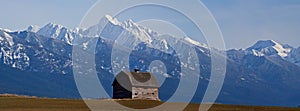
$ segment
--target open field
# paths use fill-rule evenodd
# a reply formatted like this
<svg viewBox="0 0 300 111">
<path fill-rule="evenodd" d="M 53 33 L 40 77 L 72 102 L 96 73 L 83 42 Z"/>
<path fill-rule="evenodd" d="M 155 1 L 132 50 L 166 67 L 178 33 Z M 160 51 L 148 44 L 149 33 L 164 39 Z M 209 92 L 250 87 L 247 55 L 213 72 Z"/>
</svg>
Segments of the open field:
<svg viewBox="0 0 300 111">
<path fill-rule="evenodd" d="M 29 97 L 7 96 L 0 96 L 0 111 L 89 111 L 88 107 L 85 104 L 82 100 L 78 100 L 58 99 L 39 98 L 33 97 Z M 112 105 L 115 101 L 125 106 L 137 109 L 149 108 L 157 106 L 162 104 L 162 102 L 156 101 L 133 100 L 89 100 L 88 102 L 90 103 L 92 107 L 98 110 L 108 111 L 111 110 L 123 110 L 124 107 L 116 107 Z M 210 110 L 208 111 L 264 111 L 300 111 L 300 109 L 294 108 L 271 107 L 253 106 L 246 106 L 228 105 L 214 104 Z M 191 104 L 186 108 L 184 109 L 187 111 L 197 111 L 199 107 L 199 104 Z M 171 105 L 170 110 L 180 108 L 183 103 L 167 103 Z"/>
<path fill-rule="evenodd" d="M 0 111 L 89 111 L 89 110 L 86 106 L 82 100 L 78 100 L 50 99 L 43 98 L 27 97 L 23 97 L 11 96 L 7 97 L 3 96 L 1 97 L 0 95 Z"/>
</svg>

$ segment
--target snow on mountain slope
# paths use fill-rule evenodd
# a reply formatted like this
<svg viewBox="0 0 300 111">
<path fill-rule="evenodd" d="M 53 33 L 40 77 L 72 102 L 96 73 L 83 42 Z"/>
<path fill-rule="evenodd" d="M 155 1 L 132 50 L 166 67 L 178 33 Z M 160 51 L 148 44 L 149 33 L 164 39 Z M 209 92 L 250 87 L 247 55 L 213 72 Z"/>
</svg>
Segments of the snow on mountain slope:
<svg viewBox="0 0 300 111">
<path fill-rule="evenodd" d="M 278 43 L 273 40 L 261 40 L 259 41 L 252 46 L 246 49 L 249 52 L 247 53 L 253 54 L 257 56 L 265 56 L 263 55 L 270 56 L 279 56 L 283 58 L 287 57 L 288 55 L 292 49 L 293 48 L 287 45 L 282 45 Z"/>
<path fill-rule="evenodd" d="M 122 27 L 120 27 L 122 23 L 121 23 L 115 18 L 110 17 L 112 16 L 107 15 L 105 16 L 99 20 L 98 24 L 92 25 L 94 26 L 89 27 L 86 29 L 79 29 L 78 33 L 83 36 L 90 37 L 99 37 L 101 32 L 102 33 L 104 32 L 102 31 L 112 32 L 115 30 L 118 31 L 123 30 Z M 110 37 L 109 38 L 113 40 L 115 39 L 111 37 Z M 106 30 L 103 29 L 107 28 L 106 29 Z M 114 33 L 116 33 L 115 31 Z M 104 35 L 105 37 L 105 34 Z"/>
<path fill-rule="evenodd" d="M 6 40 L 8 42 L 10 46 L 14 45 L 13 38 L 13 37 L 8 34 L 7 31 L 3 30 L 0 29 L 0 41 Z"/>
<path fill-rule="evenodd" d="M 122 36 L 133 36 L 139 41 L 149 43 L 151 42 L 151 38 L 147 29 L 147 28 L 141 26 L 135 23 L 131 20 L 129 20 L 122 22 L 118 21 L 118 19 L 114 18 L 109 15 L 105 15 L 99 22 L 99 23 L 86 29 L 82 31 L 81 35 L 88 36 L 92 36 L 96 37 L 100 35 L 101 36 L 112 40 L 116 40 L 122 33 Z"/>
<path fill-rule="evenodd" d="M 204 48 L 208 48 L 208 46 L 207 45 L 194 40 L 188 37 L 184 37 L 184 40 L 188 42 L 197 46 L 204 47 Z"/>
<path fill-rule="evenodd" d="M 8 29 L 6 29 L 0 28 L 0 30 L 7 32 L 14 32 Z"/>
<path fill-rule="evenodd" d="M 16 43 L 14 42 L 14 38 L 7 32 L 4 30 L 0 30 L 0 62 L 10 66 L 14 68 L 19 68 L 17 69 L 25 70 L 30 64 L 30 59 L 26 53 L 25 46 L 22 44 Z"/>
<path fill-rule="evenodd" d="M 35 33 L 39 31 L 40 29 L 40 27 L 35 25 L 30 25 L 27 29 L 28 32 L 34 32 Z"/>
<path fill-rule="evenodd" d="M 289 54 L 286 59 L 291 62 L 299 66 L 300 66 L 300 47 L 296 48 L 298 49 L 293 49 Z"/>
<path fill-rule="evenodd" d="M 200 43 L 187 37 L 183 39 L 181 38 L 176 38 L 171 36 L 165 37 L 162 40 L 161 36 L 156 32 L 146 27 L 140 25 L 134 22 L 130 19 L 122 22 L 118 21 L 118 19 L 113 17 L 109 15 L 105 15 L 97 24 L 86 29 L 80 29 L 78 28 L 74 30 L 66 29 L 68 28 L 56 24 L 50 23 L 45 26 L 41 28 L 34 26 L 29 26 L 27 31 L 31 32 L 35 32 L 40 35 L 51 38 L 58 39 L 72 45 L 74 41 L 74 37 L 76 39 L 80 37 L 89 37 L 87 38 L 94 37 L 101 37 L 109 39 L 117 42 L 116 43 L 120 45 L 128 48 L 132 48 L 143 42 L 146 43 L 147 46 L 167 52 L 172 52 L 170 46 L 167 42 L 173 41 L 170 39 L 179 39 L 175 42 L 182 42 L 181 39 L 191 44 L 205 48 L 208 47 L 204 44 Z M 87 48 L 90 44 L 88 42 L 84 42 L 76 41 L 80 43 L 75 43 L 76 44 L 81 44 Z"/>
<path fill-rule="evenodd" d="M 113 18 L 113 17 L 109 15 L 105 15 L 105 18 L 110 22 L 115 25 L 121 25 L 123 24 L 116 19 L 118 18 Z"/>
<path fill-rule="evenodd" d="M 276 57 L 280 59 L 282 59 L 289 62 L 294 64 L 300 66 L 300 52 L 298 47 L 298 49 L 294 48 L 293 47 L 286 44 L 281 44 L 273 40 L 261 40 L 257 42 L 252 46 L 246 49 L 241 49 L 238 51 L 242 53 L 245 55 L 252 55 L 262 57 L 262 56 L 269 57 Z M 229 54 L 230 56 L 234 56 L 234 54 Z M 229 53 L 231 53 L 230 51 Z"/>
<path fill-rule="evenodd" d="M 101 19 L 97 24 L 88 28 L 84 30 L 83 29 L 79 31 L 79 32 L 81 36 L 90 37 L 101 37 L 116 41 L 116 43 L 120 45 L 128 48 L 132 48 L 136 46 L 141 43 L 146 43 L 147 46 L 165 51 L 166 52 L 168 51 L 169 47 L 166 40 L 161 40 L 157 37 L 159 36 L 157 32 L 153 31 L 150 29 L 133 22 L 132 20 L 127 20 L 123 22 L 118 21 L 118 19 L 114 18 L 109 15 L 107 15 Z"/>
<path fill-rule="evenodd" d="M 50 23 L 45 26 L 41 28 L 37 31 L 37 34 L 47 37 L 51 38 L 58 39 L 65 42 L 69 44 L 72 44 L 73 40 L 75 35 L 73 31 L 68 29 L 67 28 L 60 25 L 55 24 L 51 23 Z M 30 27 L 28 28 L 33 30 L 33 27 Z"/>
<path fill-rule="evenodd" d="M 131 32 L 142 41 L 149 44 L 152 42 L 153 37 L 150 36 L 151 31 L 150 33 L 149 31 L 151 30 L 149 30 L 145 27 L 139 25 L 135 23 L 131 20 L 127 20 L 129 21 L 125 21 L 124 23 L 127 30 Z"/>
</svg>

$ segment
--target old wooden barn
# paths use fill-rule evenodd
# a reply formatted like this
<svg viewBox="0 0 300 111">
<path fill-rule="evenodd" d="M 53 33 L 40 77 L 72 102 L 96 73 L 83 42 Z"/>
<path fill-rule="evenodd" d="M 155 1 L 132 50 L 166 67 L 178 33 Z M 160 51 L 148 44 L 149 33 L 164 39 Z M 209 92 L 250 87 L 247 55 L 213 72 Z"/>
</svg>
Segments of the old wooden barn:
<svg viewBox="0 0 300 111">
<path fill-rule="evenodd" d="M 158 92 L 159 88 L 159 84 L 154 74 L 147 72 L 141 72 L 138 70 L 133 71 L 135 72 L 130 72 L 122 71 L 116 75 L 116 76 L 112 85 L 113 87 L 113 98 L 116 99 L 140 99 L 155 100 L 159 100 Z"/>
</svg>

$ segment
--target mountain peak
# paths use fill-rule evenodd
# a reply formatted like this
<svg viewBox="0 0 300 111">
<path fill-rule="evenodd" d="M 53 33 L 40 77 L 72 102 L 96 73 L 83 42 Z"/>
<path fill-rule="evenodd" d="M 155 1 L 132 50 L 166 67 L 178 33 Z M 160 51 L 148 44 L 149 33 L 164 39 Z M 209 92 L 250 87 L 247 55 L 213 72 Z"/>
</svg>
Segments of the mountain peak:
<svg viewBox="0 0 300 111">
<path fill-rule="evenodd" d="M 11 30 L 7 29 L 0 28 L 0 31 L 11 32 L 13 32 Z"/>
<path fill-rule="evenodd" d="M 73 37 L 72 32 L 72 30 L 70 30 L 67 28 L 61 25 L 56 24 L 52 23 L 48 23 L 48 24 L 41 28 L 37 31 L 36 32 L 37 34 L 47 37 L 57 39 L 64 41 L 69 44 L 72 44 Z"/>
<path fill-rule="evenodd" d="M 51 23 L 49 23 L 42 28 L 46 27 L 51 28 L 55 28 L 56 27 L 60 29 L 65 27 L 64 26 L 50 22 Z"/>
<path fill-rule="evenodd" d="M 252 46 L 246 49 L 247 50 L 253 53 L 254 54 L 259 54 L 259 56 L 265 55 L 272 56 L 279 56 L 283 58 L 287 56 L 290 52 L 292 48 L 292 47 L 285 45 L 283 45 L 273 40 L 260 40 L 257 42 Z"/>
<path fill-rule="evenodd" d="M 185 37 L 182 39 L 194 45 L 207 48 L 209 47 L 207 45 L 194 40 L 188 37 Z"/>
<path fill-rule="evenodd" d="M 106 15 L 104 16 L 107 21 L 115 25 L 117 25 L 122 24 L 116 19 L 118 18 L 115 18 L 110 15 Z"/>
<path fill-rule="evenodd" d="M 35 33 L 39 31 L 40 29 L 40 27 L 35 25 L 30 25 L 27 29 L 28 32 L 35 32 Z"/>
<path fill-rule="evenodd" d="M 113 19 L 114 18 L 110 15 L 106 14 L 105 17 L 105 18 L 109 19 Z"/>
<path fill-rule="evenodd" d="M 254 45 L 247 49 L 254 49 L 258 50 L 264 48 L 277 45 L 278 44 L 280 44 L 273 40 L 260 40 L 258 41 L 254 44 Z"/>
</svg>

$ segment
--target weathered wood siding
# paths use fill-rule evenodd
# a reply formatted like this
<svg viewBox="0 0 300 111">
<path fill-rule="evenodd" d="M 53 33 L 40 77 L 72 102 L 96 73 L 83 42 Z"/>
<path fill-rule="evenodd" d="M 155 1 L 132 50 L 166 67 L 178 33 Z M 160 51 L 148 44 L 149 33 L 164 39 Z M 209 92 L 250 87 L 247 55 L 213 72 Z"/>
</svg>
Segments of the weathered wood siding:
<svg viewBox="0 0 300 111">
<path fill-rule="evenodd" d="M 158 88 L 154 88 L 140 87 L 132 87 L 132 99 L 142 99 L 155 100 L 159 100 L 158 95 Z"/>
</svg>

